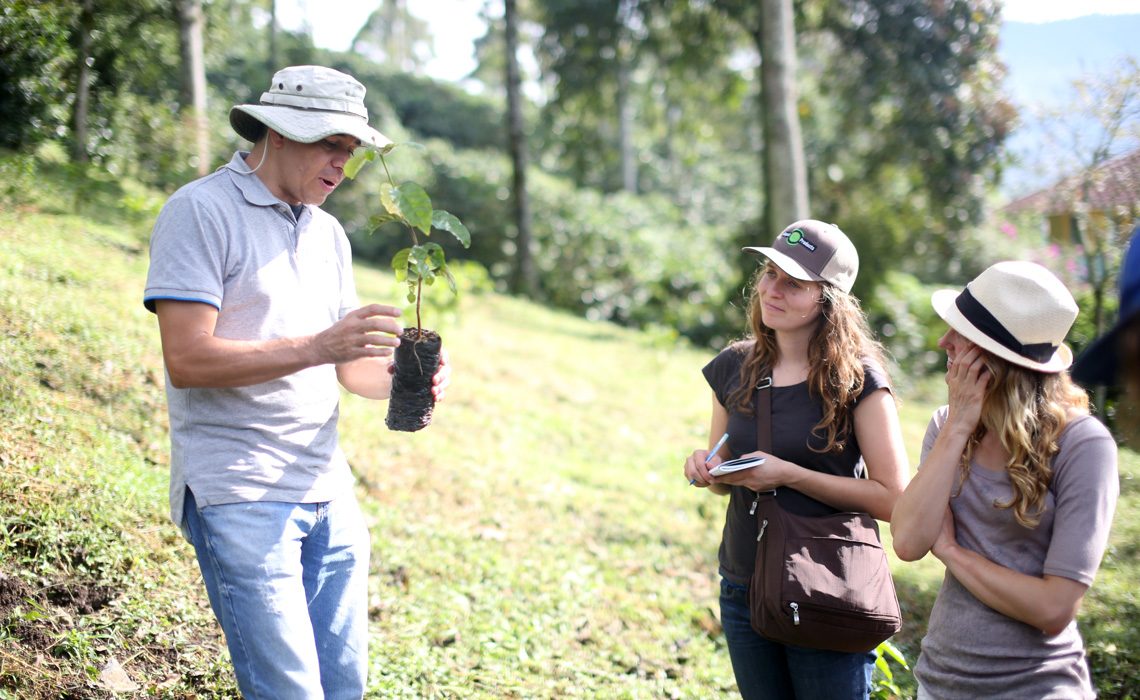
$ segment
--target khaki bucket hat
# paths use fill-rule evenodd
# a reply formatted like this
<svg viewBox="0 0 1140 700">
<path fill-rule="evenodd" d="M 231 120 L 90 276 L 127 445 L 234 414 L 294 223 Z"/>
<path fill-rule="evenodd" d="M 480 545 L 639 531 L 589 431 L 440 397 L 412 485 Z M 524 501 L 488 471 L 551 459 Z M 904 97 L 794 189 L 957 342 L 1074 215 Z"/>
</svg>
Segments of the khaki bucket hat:
<svg viewBox="0 0 1140 700">
<path fill-rule="evenodd" d="M 360 140 L 363 146 L 382 151 L 389 150 L 393 142 L 368 124 L 368 113 L 364 103 L 365 87 L 350 75 L 323 66 L 293 66 L 277 71 L 268 90 L 261 95 L 260 103 L 236 105 L 230 111 L 230 124 L 239 135 L 252 142 L 259 140 L 267 127 L 294 141 L 309 144 L 336 134 L 347 134 Z"/>
</svg>

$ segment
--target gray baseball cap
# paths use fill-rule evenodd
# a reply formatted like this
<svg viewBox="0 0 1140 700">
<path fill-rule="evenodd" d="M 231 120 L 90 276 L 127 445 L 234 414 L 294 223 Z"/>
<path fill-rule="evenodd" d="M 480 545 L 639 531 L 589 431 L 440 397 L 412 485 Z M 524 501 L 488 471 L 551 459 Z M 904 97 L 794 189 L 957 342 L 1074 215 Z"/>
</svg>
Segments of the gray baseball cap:
<svg viewBox="0 0 1140 700">
<path fill-rule="evenodd" d="M 795 222 L 784 229 L 769 247 L 744 247 L 744 251 L 754 252 L 766 257 L 791 277 L 806 281 L 827 282 L 846 292 L 850 292 L 858 273 L 859 261 L 857 252 L 853 243 L 836 225 L 812 219 L 806 219 Z"/>
</svg>

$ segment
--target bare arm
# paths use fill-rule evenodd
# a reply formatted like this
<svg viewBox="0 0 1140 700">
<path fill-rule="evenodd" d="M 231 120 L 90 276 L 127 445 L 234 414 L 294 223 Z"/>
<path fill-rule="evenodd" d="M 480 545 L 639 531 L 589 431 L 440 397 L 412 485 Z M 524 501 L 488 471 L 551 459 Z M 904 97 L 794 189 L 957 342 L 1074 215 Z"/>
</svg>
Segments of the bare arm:
<svg viewBox="0 0 1140 700">
<path fill-rule="evenodd" d="M 400 311 L 392 306 L 370 305 L 353 311 L 327 329 L 314 335 L 291 338 L 245 341 L 226 339 L 214 335 L 218 314 L 217 309 L 205 303 L 159 300 L 156 304 L 164 361 L 173 385 L 179 388 L 205 387 L 220 388 L 248 386 L 272 380 L 321 364 L 339 364 L 367 358 L 382 358 L 388 356 L 399 342 L 395 336 L 402 330 L 397 320 Z"/>
<path fill-rule="evenodd" d="M 363 358 L 336 365 L 336 370 L 339 383 L 346 389 L 352 393 L 369 399 L 384 400 L 390 397 L 392 382 L 392 361 L 388 358 Z"/>
<path fill-rule="evenodd" d="M 986 385 L 990 379 L 979 349 L 974 347 L 962 355 L 947 372 L 949 395 L 949 414 L 931 449 L 924 459 L 920 468 L 896 503 L 891 520 L 892 544 L 897 555 L 904 561 L 920 560 L 933 546 L 942 526 L 942 517 L 958 478 L 960 461 L 968 440 L 978 424 Z"/>
<path fill-rule="evenodd" d="M 338 364 L 336 368 L 339 382 L 349 391 L 365 398 L 382 400 L 390 397 L 394 364 L 389 358 L 364 358 L 346 363 Z M 451 366 L 447 350 L 441 350 L 439 367 L 433 378 L 432 392 L 436 401 L 442 400 L 450 381 Z"/>
<path fill-rule="evenodd" d="M 933 554 L 942 561 L 953 576 L 980 601 L 1003 615 L 1032 626 L 1049 635 L 1059 634 L 1075 617 L 1088 586 L 1075 580 L 1049 575 L 1039 577 L 1023 574 L 1000 565 L 977 553 L 959 546 L 956 541 L 953 517 L 948 508 L 943 508 L 940 533 L 932 549 Z"/>
<path fill-rule="evenodd" d="M 818 472 L 768 454 L 757 452 L 767 459 L 760 467 L 713 478 L 715 483 L 743 485 L 757 492 L 787 486 L 840 510 L 864 511 L 881 520 L 889 520 L 896 499 L 903 489 L 909 469 L 895 405 L 889 391 L 885 388 L 872 392 L 854 410 L 855 431 L 868 469 L 868 479 L 857 479 Z"/>
</svg>

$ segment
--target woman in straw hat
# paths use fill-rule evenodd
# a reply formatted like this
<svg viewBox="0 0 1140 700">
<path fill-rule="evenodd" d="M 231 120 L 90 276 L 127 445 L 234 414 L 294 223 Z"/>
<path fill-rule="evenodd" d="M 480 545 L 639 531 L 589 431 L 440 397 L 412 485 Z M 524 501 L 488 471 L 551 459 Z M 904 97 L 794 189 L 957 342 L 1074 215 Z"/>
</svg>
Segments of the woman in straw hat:
<svg viewBox="0 0 1140 700">
<path fill-rule="evenodd" d="M 769 247 L 745 248 L 767 258 L 753 279 L 749 310 L 751 336 L 728 347 L 702 369 L 713 395 L 709 449 L 697 449 L 687 458 L 683 472 L 692 485 L 729 497 L 719 556 L 721 618 L 738 687 L 743 698 L 867 698 L 875 655 L 788 646 L 765 638 L 752 630 L 747 589 L 754 569 L 758 526 L 750 510 L 756 492 L 776 489 L 778 504 L 799 515 L 818 516 L 845 510 L 863 511 L 885 521 L 905 483 L 908 465 L 881 347 L 873 340 L 856 298 L 849 294 L 859 267 L 855 246 L 836 225 L 806 219 L 788 226 Z M 771 391 L 771 452 L 757 452 L 757 421 L 753 406 L 759 383 Z M 763 455 L 763 465 L 720 476 L 709 473 L 728 457 Z"/>
<path fill-rule="evenodd" d="M 938 344 L 947 354 L 948 405 L 937 410 L 926 433 L 918 472 L 895 507 L 891 524 L 894 548 L 902 560 L 913 561 L 931 552 L 946 565 L 946 575 L 931 613 L 915 675 L 920 685 L 919 698 L 1043 697 L 1094 697 L 1075 616 L 1104 554 L 1118 491 L 1115 444 L 1105 428 L 1089 414 L 1087 394 L 1068 378 L 1072 354 L 1063 341 L 1079 309 L 1063 284 L 1043 267 L 1029 262 L 1000 262 L 987 269 L 961 291 L 942 290 L 933 294 L 933 307 L 950 327 Z"/>
</svg>

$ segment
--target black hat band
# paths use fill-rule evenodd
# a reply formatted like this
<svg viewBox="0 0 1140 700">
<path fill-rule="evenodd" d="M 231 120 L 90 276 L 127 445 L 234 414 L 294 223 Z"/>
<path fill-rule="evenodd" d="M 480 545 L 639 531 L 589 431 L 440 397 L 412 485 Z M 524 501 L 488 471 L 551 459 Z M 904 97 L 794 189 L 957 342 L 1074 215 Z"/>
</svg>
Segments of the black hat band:
<svg viewBox="0 0 1140 700">
<path fill-rule="evenodd" d="M 966 288 L 956 297 L 955 302 L 958 309 L 969 322 L 989 337 L 1004 347 L 1021 356 L 1039 363 L 1046 363 L 1057 350 L 1058 346 L 1046 342 L 1040 343 L 1024 344 L 1018 341 L 993 314 L 986 309 Z"/>
</svg>

